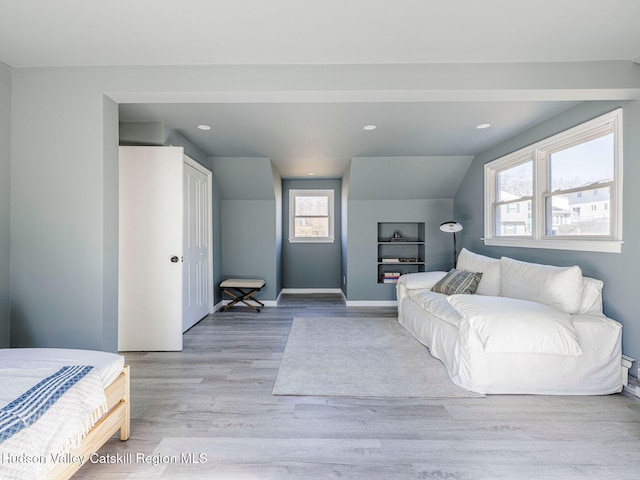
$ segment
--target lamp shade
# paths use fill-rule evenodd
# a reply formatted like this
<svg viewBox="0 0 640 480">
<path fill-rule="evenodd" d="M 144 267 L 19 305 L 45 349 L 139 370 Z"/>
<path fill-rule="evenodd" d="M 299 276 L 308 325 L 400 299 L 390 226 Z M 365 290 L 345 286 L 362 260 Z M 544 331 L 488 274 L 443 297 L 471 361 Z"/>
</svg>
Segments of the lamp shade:
<svg viewBox="0 0 640 480">
<path fill-rule="evenodd" d="M 463 226 L 459 223 L 455 221 L 447 221 L 442 223 L 439 227 L 441 231 L 451 233 L 455 233 L 460 231 L 463 230 Z"/>
</svg>

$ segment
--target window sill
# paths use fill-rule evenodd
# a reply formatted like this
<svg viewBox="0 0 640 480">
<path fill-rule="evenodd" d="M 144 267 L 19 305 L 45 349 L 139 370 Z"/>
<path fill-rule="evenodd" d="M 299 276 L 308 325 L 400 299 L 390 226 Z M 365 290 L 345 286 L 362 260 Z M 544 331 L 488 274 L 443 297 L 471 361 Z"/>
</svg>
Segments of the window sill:
<svg viewBox="0 0 640 480">
<path fill-rule="evenodd" d="M 489 246 L 513 247 L 547 249 L 582 251 L 610 253 L 621 253 L 623 241 L 603 240 L 580 240 L 558 239 L 546 239 L 542 240 L 519 238 L 483 238 L 484 244 Z"/>
<path fill-rule="evenodd" d="M 334 243 L 336 239 L 332 238 L 290 238 L 288 239 L 289 243 Z"/>
</svg>

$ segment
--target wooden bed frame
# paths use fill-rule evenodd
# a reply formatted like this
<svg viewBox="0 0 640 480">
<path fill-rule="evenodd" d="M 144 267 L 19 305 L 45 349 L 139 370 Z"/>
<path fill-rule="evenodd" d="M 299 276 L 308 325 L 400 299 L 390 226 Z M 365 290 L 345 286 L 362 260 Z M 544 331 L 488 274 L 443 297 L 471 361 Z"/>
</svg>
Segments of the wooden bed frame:
<svg viewBox="0 0 640 480">
<path fill-rule="evenodd" d="M 79 447 L 71 451 L 71 455 L 84 456 L 84 463 L 59 463 L 48 473 L 47 480 L 67 480 L 88 461 L 91 454 L 96 452 L 120 429 L 120 440 L 127 440 L 130 435 L 130 384 L 129 365 L 125 365 L 121 373 L 105 390 L 107 401 L 107 412 L 93 427 L 85 437 Z"/>
</svg>

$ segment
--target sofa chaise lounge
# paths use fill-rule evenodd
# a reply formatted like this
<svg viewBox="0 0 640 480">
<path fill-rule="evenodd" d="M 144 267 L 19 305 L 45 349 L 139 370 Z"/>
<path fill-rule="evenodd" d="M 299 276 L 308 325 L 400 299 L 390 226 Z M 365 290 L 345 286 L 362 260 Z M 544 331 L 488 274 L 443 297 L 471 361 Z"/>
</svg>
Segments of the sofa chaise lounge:
<svg viewBox="0 0 640 480">
<path fill-rule="evenodd" d="M 448 272 L 427 272 L 403 275 L 397 285 L 399 322 L 419 341 L 429 348 L 431 354 L 443 362 L 453 382 L 462 387 L 475 392 L 497 394 L 571 394 L 588 395 L 621 392 L 628 370 L 621 365 L 621 325 L 602 313 L 602 281 L 582 276 L 578 266 L 565 268 L 522 262 L 505 257 L 497 259 L 475 254 L 463 248 L 456 269 L 481 274 L 476 293 L 449 295 L 432 291 L 432 287 L 446 276 Z"/>
</svg>

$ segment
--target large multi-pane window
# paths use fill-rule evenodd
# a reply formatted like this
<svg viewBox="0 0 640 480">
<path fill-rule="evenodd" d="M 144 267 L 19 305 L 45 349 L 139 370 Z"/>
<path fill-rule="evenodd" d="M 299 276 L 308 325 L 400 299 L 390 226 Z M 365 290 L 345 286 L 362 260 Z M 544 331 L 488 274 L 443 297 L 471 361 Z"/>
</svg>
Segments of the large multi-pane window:
<svg viewBox="0 0 640 480">
<path fill-rule="evenodd" d="M 489 163 L 485 164 L 485 244 L 496 245 L 616 252 L 620 251 L 622 240 L 622 111 L 619 109 Z"/>
<path fill-rule="evenodd" d="M 291 189 L 289 195 L 289 242 L 334 242 L 334 190 L 295 190 Z"/>
</svg>

